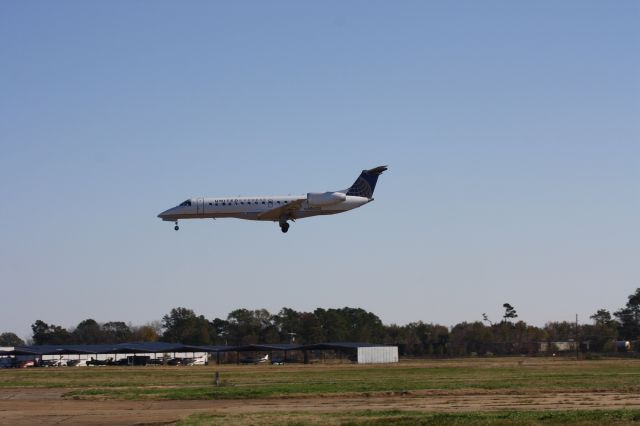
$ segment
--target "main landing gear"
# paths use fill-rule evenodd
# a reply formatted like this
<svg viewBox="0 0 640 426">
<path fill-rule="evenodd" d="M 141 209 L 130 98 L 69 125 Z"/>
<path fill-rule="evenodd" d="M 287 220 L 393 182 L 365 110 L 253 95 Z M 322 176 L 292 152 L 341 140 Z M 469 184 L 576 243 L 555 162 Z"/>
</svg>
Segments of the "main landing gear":
<svg viewBox="0 0 640 426">
<path fill-rule="evenodd" d="M 176 219 L 174 229 L 176 231 L 180 230 L 179 229 L 178 222 Z"/>
<path fill-rule="evenodd" d="M 289 226 L 291 226 L 285 221 L 281 221 L 280 224 L 281 230 L 284 234 L 285 233 L 289 230 Z"/>
</svg>

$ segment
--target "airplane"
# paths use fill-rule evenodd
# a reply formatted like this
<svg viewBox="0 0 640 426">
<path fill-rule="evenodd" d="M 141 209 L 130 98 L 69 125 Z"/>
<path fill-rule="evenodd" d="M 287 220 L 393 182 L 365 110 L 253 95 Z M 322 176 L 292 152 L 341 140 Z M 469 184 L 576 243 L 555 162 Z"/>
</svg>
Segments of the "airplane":
<svg viewBox="0 0 640 426">
<path fill-rule="evenodd" d="M 244 358 L 240 360 L 240 363 L 245 364 L 256 364 L 268 362 L 269 358 L 269 357 L 268 353 L 263 357 L 256 357 Z"/>
<path fill-rule="evenodd" d="M 373 195 L 378 178 L 389 167 L 385 166 L 379 166 L 362 172 L 352 186 L 344 190 L 315 193 L 297 196 L 290 196 L 223 197 L 215 198 L 196 197 L 188 199 L 178 205 L 163 212 L 157 216 L 164 221 L 175 222 L 174 230 L 179 231 L 178 219 L 231 218 L 278 222 L 282 232 L 286 233 L 289 229 L 289 221 L 320 215 L 328 215 L 340 213 L 357 208 L 374 200 Z"/>
</svg>

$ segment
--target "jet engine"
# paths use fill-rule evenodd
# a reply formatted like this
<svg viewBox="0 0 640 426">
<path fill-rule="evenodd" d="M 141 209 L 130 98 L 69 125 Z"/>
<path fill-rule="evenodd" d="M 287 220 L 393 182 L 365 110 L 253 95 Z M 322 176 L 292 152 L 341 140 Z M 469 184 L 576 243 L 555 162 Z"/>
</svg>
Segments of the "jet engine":
<svg viewBox="0 0 640 426">
<path fill-rule="evenodd" d="M 307 193 L 307 201 L 310 207 L 319 207 L 332 205 L 337 204 L 346 200 L 346 196 L 344 193 L 336 192 L 327 192 L 323 193 Z"/>
</svg>

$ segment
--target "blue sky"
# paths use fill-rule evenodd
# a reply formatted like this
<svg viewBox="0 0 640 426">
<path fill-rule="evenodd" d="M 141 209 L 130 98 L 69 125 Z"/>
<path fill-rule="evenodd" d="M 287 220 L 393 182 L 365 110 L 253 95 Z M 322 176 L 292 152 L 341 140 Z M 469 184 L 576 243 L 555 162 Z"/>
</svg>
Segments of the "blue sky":
<svg viewBox="0 0 640 426">
<path fill-rule="evenodd" d="M 69 327 L 90 316 L 98 321 L 123 320 L 138 324 L 160 318 L 173 307 L 184 306 L 213 319 L 239 307 L 270 309 L 358 306 L 376 312 L 385 323 L 438 322 L 447 325 L 501 315 L 503 302 L 514 304 L 522 320 L 540 325 L 549 320 L 571 320 L 577 312 L 583 320 L 600 308 L 618 309 L 640 284 L 640 29 L 640 4 L 634 1 L 340 2 L 4 2 L 0 3 L 0 287 L 3 303 L 0 329 L 28 337 L 35 319 Z M 285 236 L 275 224 L 229 220 L 184 222 L 177 233 L 155 214 L 191 196 L 282 194 L 341 189 L 352 183 L 360 170 L 383 164 L 391 166 L 378 183 L 375 203 L 343 215 L 298 221 Z"/>
</svg>

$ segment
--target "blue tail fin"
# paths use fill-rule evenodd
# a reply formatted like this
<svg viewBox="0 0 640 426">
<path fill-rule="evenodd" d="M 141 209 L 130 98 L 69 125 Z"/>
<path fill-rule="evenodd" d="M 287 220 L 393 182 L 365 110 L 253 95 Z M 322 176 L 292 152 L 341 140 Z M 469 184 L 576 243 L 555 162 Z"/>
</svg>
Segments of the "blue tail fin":
<svg viewBox="0 0 640 426">
<path fill-rule="evenodd" d="M 380 166 L 367 170 L 363 170 L 359 177 L 347 191 L 346 195 L 351 196 L 356 196 L 365 197 L 371 199 L 379 176 L 381 174 L 388 169 L 387 166 Z"/>
</svg>

